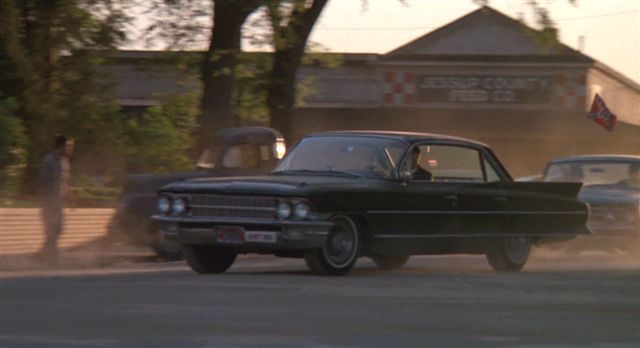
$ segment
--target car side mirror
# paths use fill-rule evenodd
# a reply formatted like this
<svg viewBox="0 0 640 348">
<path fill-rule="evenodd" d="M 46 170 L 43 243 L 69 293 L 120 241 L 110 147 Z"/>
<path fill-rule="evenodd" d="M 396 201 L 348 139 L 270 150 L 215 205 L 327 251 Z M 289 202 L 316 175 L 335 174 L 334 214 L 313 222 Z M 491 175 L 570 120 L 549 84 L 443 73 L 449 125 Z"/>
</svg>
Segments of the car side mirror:
<svg viewBox="0 0 640 348">
<path fill-rule="evenodd" d="M 404 171 L 400 173 L 400 180 L 405 183 L 411 181 L 412 179 L 412 175 L 411 171 Z"/>
</svg>

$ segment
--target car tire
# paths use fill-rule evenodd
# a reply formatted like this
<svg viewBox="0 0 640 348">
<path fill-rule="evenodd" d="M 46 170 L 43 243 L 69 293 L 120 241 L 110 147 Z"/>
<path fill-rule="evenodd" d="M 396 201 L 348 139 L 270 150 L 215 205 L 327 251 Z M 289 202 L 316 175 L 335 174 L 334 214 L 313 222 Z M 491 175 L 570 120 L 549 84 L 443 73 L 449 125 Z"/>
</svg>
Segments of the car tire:
<svg viewBox="0 0 640 348">
<path fill-rule="evenodd" d="M 356 223 L 350 217 L 343 215 L 334 217 L 331 221 L 335 224 L 329 232 L 325 246 L 321 249 L 313 250 L 305 253 L 305 261 L 312 272 L 322 275 L 335 276 L 339 276 L 348 274 L 355 264 L 359 255 L 361 246 L 361 237 Z"/>
<path fill-rule="evenodd" d="M 511 236 L 496 240 L 490 247 L 486 254 L 487 259 L 492 268 L 498 272 L 516 272 L 521 270 L 527 262 L 532 246 L 530 238 L 525 236 Z"/>
<path fill-rule="evenodd" d="M 377 265 L 380 269 L 389 271 L 394 270 L 400 268 L 406 264 L 410 257 L 410 255 L 404 255 L 400 256 L 378 256 L 372 257 L 373 262 Z"/>
<path fill-rule="evenodd" d="M 190 268 L 196 272 L 202 274 L 216 274 L 223 273 L 229 269 L 234 262 L 237 256 L 237 253 L 221 248 L 213 246 L 197 245 L 183 245 L 183 253 L 186 261 Z"/>
<path fill-rule="evenodd" d="M 151 248 L 160 259 L 168 261 L 173 261 L 182 260 L 183 256 L 182 248 L 180 244 L 175 242 L 169 241 L 159 235 L 157 239 L 152 243 Z"/>
</svg>

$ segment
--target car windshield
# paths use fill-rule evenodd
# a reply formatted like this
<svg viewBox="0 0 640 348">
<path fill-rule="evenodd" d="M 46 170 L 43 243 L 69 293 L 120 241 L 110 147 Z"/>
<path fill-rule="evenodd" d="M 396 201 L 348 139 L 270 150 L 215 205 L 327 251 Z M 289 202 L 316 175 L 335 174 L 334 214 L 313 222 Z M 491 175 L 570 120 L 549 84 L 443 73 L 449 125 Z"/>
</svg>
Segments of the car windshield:
<svg viewBox="0 0 640 348">
<path fill-rule="evenodd" d="M 602 161 L 586 161 L 582 162 L 574 162 L 556 163 L 549 165 L 544 176 L 544 181 L 581 182 L 586 186 L 593 185 L 611 185 L 620 184 L 635 187 L 640 186 L 640 162 L 635 162 L 613 161 L 608 162 Z"/>
<path fill-rule="evenodd" d="M 274 170 L 274 174 L 292 172 L 327 173 L 339 173 L 370 177 L 389 178 L 395 176 L 395 169 L 407 144 L 403 141 L 378 137 L 352 136 L 318 136 L 303 139 L 283 160 Z"/>
</svg>

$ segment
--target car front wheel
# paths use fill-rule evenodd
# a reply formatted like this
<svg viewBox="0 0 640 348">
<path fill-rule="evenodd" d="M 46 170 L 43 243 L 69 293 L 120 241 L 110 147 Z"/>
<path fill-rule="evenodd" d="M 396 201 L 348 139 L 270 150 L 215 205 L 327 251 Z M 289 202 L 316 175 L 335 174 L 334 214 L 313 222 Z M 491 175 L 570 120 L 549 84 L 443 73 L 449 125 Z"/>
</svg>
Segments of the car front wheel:
<svg viewBox="0 0 640 348">
<path fill-rule="evenodd" d="M 183 252 L 186 262 L 195 272 L 202 274 L 206 274 L 223 273 L 229 269 L 234 262 L 237 256 L 237 253 L 213 246 L 193 245 L 183 245 Z"/>
<path fill-rule="evenodd" d="M 408 255 L 404 255 L 400 256 L 376 256 L 372 258 L 375 264 L 380 268 L 384 270 L 394 270 L 404 266 L 411 256 Z"/>
<path fill-rule="evenodd" d="M 531 239 L 525 236 L 511 236 L 496 240 L 490 247 L 486 254 L 488 262 L 495 271 L 502 272 L 513 272 L 520 271 L 524 266 L 528 259 L 531 249 Z"/>
<path fill-rule="evenodd" d="M 334 225 L 329 232 L 326 244 L 323 248 L 307 252 L 305 255 L 305 259 L 308 266 L 315 274 L 338 276 L 347 274 L 355 264 L 360 250 L 360 237 L 356 223 L 349 217 L 341 215 L 332 219 Z"/>
<path fill-rule="evenodd" d="M 154 239 L 151 244 L 151 247 L 157 256 L 162 259 L 168 261 L 175 261 L 183 259 L 181 244 L 167 240 L 161 235 L 160 231 L 156 231 Z"/>
</svg>

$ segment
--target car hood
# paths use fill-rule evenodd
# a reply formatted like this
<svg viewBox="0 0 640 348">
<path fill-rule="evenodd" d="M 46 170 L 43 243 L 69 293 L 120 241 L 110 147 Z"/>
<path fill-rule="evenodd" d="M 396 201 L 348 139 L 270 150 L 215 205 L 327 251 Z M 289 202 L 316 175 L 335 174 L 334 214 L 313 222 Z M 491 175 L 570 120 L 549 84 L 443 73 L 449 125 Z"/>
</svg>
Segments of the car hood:
<svg viewBox="0 0 640 348">
<path fill-rule="evenodd" d="M 579 198 L 583 201 L 593 205 L 640 205 L 640 190 L 627 187 L 620 185 L 598 185 L 596 186 L 587 186 L 583 187 L 579 194 Z"/>
<path fill-rule="evenodd" d="M 199 170 L 195 170 L 191 171 L 176 172 L 164 174 L 146 174 L 132 175 L 127 177 L 124 192 L 128 193 L 145 192 L 155 192 L 163 186 L 173 182 L 180 181 L 207 176 L 210 172 Z"/>
<path fill-rule="evenodd" d="M 221 194 L 281 195 L 286 196 L 291 196 L 311 191 L 318 187 L 325 189 L 333 188 L 338 189 L 346 186 L 353 187 L 361 185 L 365 185 L 362 181 L 368 181 L 367 178 L 337 175 L 308 175 L 270 175 L 246 177 L 204 178 L 172 183 L 162 188 L 160 192 L 198 193 Z"/>
</svg>

